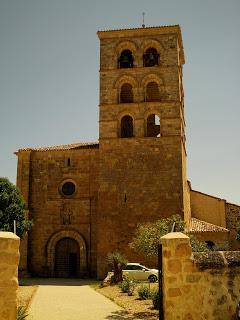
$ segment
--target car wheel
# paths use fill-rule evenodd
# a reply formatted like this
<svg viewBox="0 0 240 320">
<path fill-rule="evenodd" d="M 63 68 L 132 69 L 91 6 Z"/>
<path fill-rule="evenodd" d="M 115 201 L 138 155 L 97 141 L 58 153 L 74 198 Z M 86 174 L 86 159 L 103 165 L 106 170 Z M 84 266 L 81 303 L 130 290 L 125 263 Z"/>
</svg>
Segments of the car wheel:
<svg viewBox="0 0 240 320">
<path fill-rule="evenodd" d="M 157 276 L 153 275 L 150 275 L 148 278 L 149 282 L 156 282 L 157 280 Z"/>
</svg>

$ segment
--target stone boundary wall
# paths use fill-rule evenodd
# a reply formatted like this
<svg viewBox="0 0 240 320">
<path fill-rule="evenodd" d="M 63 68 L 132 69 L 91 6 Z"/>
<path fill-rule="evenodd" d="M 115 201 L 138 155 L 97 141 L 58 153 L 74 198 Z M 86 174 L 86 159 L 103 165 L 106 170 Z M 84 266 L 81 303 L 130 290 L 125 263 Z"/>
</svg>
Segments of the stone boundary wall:
<svg viewBox="0 0 240 320">
<path fill-rule="evenodd" d="M 237 232 L 237 226 L 239 222 L 240 224 L 240 206 L 238 205 L 233 204 L 229 203 L 226 203 L 226 226 L 230 231 L 230 240 L 231 250 L 240 250 L 240 241 L 238 240 L 236 240 Z"/>
<path fill-rule="evenodd" d="M 235 320 L 236 307 L 240 297 L 240 251 L 229 251 L 221 252 L 213 251 L 205 253 L 192 253 L 189 237 L 181 233 L 169 233 L 161 238 L 163 249 L 163 288 L 164 310 L 165 320 Z"/>
<path fill-rule="evenodd" d="M 16 320 L 16 315 L 17 303 L 16 296 L 18 285 L 18 274 L 19 252 L 19 246 L 20 242 L 19 238 L 14 234 L 10 232 L 0 232 L 0 320 Z"/>
</svg>

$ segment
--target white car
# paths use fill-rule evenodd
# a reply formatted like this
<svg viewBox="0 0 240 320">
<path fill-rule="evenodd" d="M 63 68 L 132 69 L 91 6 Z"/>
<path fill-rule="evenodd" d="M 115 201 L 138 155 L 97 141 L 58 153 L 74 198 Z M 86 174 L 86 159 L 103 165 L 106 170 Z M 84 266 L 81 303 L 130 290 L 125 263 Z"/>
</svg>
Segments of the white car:
<svg viewBox="0 0 240 320">
<path fill-rule="evenodd" d="M 126 276 L 130 278 L 131 279 L 139 281 L 145 281 L 156 282 L 158 279 L 158 270 L 156 269 L 150 269 L 138 263 L 129 263 L 124 267 L 123 272 L 123 276 Z"/>
</svg>

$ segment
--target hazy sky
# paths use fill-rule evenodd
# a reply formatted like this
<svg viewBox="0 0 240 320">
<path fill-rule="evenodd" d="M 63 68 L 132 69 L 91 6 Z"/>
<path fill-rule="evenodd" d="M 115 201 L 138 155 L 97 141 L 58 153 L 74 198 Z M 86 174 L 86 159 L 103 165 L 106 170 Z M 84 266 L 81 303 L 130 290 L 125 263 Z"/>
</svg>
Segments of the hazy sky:
<svg viewBox="0 0 240 320">
<path fill-rule="evenodd" d="M 221 197 L 231 202 L 240 203 L 240 170 L 239 166 L 240 150 L 240 0 L 120 0 L 0 0 L 0 160 L 0 176 L 8 176 L 13 183 L 16 179 L 17 161 L 13 152 L 21 147 L 54 145 L 84 141 L 96 141 L 98 137 L 99 57 L 99 42 L 96 34 L 96 30 L 138 27 L 142 24 L 142 12 L 146 12 L 145 19 L 146 26 L 181 24 L 186 62 L 184 69 L 185 102 L 188 163 L 188 176 L 194 189 Z"/>
</svg>

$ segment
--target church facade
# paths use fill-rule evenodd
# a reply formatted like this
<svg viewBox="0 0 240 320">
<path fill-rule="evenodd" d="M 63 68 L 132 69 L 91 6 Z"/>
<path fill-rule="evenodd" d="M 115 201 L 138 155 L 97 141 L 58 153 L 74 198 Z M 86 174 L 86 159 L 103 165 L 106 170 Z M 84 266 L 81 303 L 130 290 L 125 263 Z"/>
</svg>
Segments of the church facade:
<svg viewBox="0 0 240 320">
<path fill-rule="evenodd" d="M 107 269 L 106 257 L 109 252 L 118 251 L 125 255 L 129 261 L 146 262 L 143 257 L 133 252 L 128 245 L 134 235 L 138 223 L 149 222 L 179 213 L 185 221 L 187 230 L 217 249 L 240 249 L 239 241 L 235 240 L 237 223 L 240 219 L 240 207 L 215 197 L 192 190 L 186 174 L 186 146 L 184 110 L 184 95 L 182 73 L 184 54 L 180 26 L 170 26 L 103 31 L 98 32 L 100 43 L 100 93 L 99 116 L 99 142 L 89 143 L 80 143 L 40 148 L 26 148 L 17 150 L 18 163 L 17 185 L 20 189 L 26 202 L 28 217 L 34 221 L 34 226 L 26 238 L 22 240 L 20 271 L 40 276 L 52 276 L 61 277 L 90 275 L 102 278 L 106 275 Z"/>
</svg>

